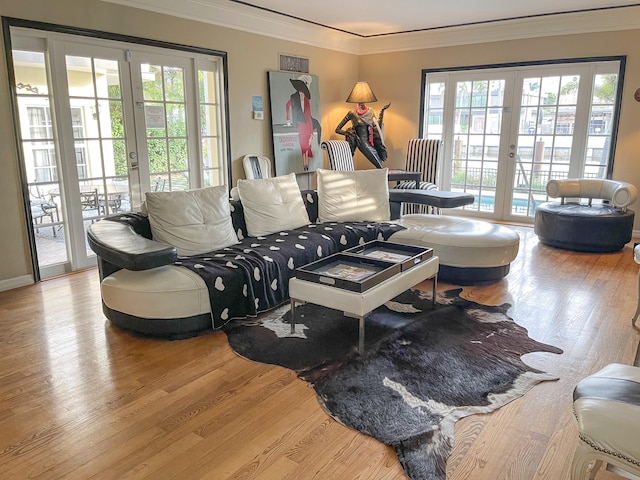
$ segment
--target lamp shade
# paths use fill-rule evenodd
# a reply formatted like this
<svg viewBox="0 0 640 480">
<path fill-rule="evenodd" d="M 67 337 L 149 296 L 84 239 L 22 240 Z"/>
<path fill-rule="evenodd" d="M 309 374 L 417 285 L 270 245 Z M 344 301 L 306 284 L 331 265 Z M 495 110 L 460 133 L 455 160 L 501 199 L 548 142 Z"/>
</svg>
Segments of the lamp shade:
<svg viewBox="0 0 640 480">
<path fill-rule="evenodd" d="M 377 99 L 375 95 L 367 82 L 357 82 L 354 86 L 351 92 L 346 100 L 347 103 L 368 103 L 377 102 Z"/>
</svg>

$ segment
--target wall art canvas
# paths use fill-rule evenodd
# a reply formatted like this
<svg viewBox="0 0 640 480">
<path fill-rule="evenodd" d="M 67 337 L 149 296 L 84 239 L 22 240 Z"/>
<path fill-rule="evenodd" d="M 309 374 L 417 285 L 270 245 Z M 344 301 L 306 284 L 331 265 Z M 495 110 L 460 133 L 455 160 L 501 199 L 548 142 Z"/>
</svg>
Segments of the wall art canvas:
<svg viewBox="0 0 640 480">
<path fill-rule="evenodd" d="M 324 159 L 320 146 L 322 137 L 320 118 L 319 80 L 317 76 L 306 74 L 282 72 L 268 72 L 269 87 L 274 148 L 275 171 L 276 175 L 285 175 L 291 173 L 303 173 L 313 171 L 323 167 Z"/>
</svg>

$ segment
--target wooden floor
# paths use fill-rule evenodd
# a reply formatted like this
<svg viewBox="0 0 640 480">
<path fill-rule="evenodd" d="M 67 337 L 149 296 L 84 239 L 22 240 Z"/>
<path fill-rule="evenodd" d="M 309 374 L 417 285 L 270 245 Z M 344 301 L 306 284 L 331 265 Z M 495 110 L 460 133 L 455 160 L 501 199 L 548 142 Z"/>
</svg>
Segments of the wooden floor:
<svg viewBox="0 0 640 480">
<path fill-rule="evenodd" d="M 248 362 L 232 352 L 223 333 L 217 332 L 178 342 L 138 338 L 114 328 L 101 313 L 97 270 L 91 270 L 0 293 L 0 479 L 174 478 L 185 479 L 401 479 L 405 477 L 392 449 L 337 423 L 321 409 L 312 390 L 289 370 Z M 565 354 L 535 353 L 523 357 L 529 365 L 560 376 L 560 381 L 541 383 L 524 396 L 491 414 L 470 416 L 457 422 L 455 446 L 448 463 L 448 479 L 502 480 L 566 480 L 577 439 L 571 411 L 571 392 L 578 380 L 612 362 L 633 363 L 640 335 L 629 323 L 636 307 L 638 267 L 633 262 L 631 245 L 614 254 L 580 254 L 541 246 L 530 228 L 514 227 L 521 236 L 520 252 L 507 278 L 497 284 L 464 288 L 464 297 L 485 304 L 511 303 L 510 315 L 529 330 L 530 337 L 562 348 Z M 439 289 L 452 288 L 441 282 Z M 598 478 L 613 478 L 605 473 Z"/>
</svg>

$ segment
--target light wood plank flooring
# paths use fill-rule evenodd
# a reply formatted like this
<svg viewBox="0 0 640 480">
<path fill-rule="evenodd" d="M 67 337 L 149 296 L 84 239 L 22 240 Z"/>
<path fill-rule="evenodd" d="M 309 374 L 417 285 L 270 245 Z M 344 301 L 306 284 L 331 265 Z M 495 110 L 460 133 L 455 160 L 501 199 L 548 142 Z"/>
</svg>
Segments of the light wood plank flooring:
<svg viewBox="0 0 640 480">
<path fill-rule="evenodd" d="M 91 270 L 0 293 L 0 479 L 174 478 L 181 479 L 401 479 L 405 477 L 392 449 L 335 422 L 321 409 L 310 387 L 286 369 L 253 363 L 234 354 L 221 331 L 179 342 L 139 338 L 114 328 L 102 315 L 97 270 Z M 491 414 L 468 417 L 457 422 L 455 447 L 448 463 L 448 479 L 566 480 L 577 439 L 571 411 L 571 390 L 580 379 L 611 362 L 633 363 L 640 335 L 629 321 L 636 308 L 638 266 L 633 263 L 631 245 L 615 254 L 581 254 L 540 246 L 530 227 L 514 227 L 521 236 L 520 252 L 507 278 L 496 284 L 464 288 L 463 296 L 484 304 L 512 303 L 510 315 L 536 339 L 563 348 L 564 354 L 535 353 L 523 357 L 527 364 L 558 375 L 561 380 L 538 385 L 525 396 Z M 599 478 L 614 478 L 605 472 Z M 441 282 L 439 289 L 452 288 Z"/>
</svg>

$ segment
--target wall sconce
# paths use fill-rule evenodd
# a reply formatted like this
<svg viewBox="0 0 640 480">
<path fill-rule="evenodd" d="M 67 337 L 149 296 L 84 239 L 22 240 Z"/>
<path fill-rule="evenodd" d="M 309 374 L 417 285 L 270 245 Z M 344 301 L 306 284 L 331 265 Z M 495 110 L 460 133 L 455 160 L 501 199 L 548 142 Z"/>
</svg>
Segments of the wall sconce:
<svg viewBox="0 0 640 480">
<path fill-rule="evenodd" d="M 92 105 L 89 107 L 93 118 L 95 120 L 97 120 L 101 110 L 100 107 L 99 103 L 97 106 L 97 111 L 96 109 L 96 105 Z"/>
<path fill-rule="evenodd" d="M 640 88 L 639 88 L 635 91 L 634 95 L 634 99 L 639 102 L 640 102 Z"/>
<path fill-rule="evenodd" d="M 354 103 L 361 104 L 377 102 L 377 98 L 371 88 L 367 82 L 357 82 L 354 86 L 351 92 L 346 100 L 347 103 Z"/>
</svg>

